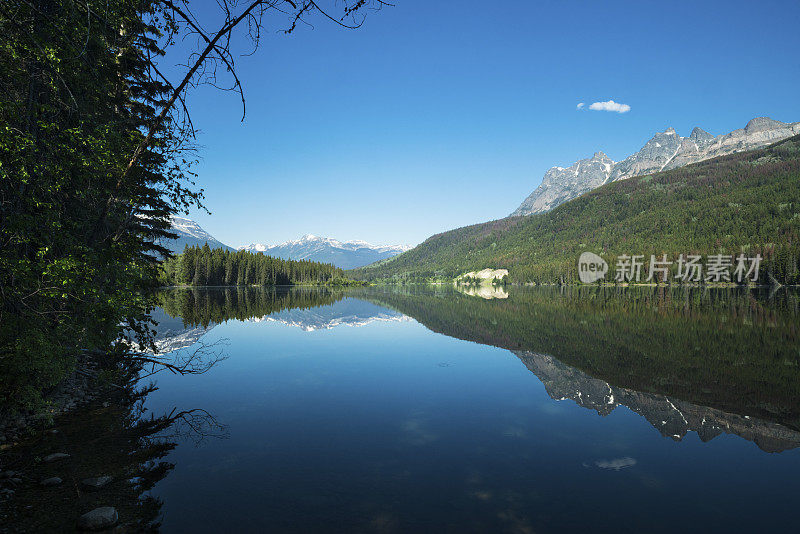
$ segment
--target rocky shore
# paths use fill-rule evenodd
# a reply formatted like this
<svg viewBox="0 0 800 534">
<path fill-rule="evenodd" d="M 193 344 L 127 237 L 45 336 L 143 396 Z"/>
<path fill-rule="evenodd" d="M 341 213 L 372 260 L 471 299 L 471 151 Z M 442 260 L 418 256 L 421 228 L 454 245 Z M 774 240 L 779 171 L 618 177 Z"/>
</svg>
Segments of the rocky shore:
<svg viewBox="0 0 800 534">
<path fill-rule="evenodd" d="M 92 377 L 96 376 L 96 364 L 88 360 L 79 361 L 74 372 L 51 391 L 45 394 L 45 409 L 41 411 L 25 411 L 13 414 L 0 412 L 0 451 L 12 447 L 22 439 L 32 434 L 52 427 L 53 422 L 56 417 L 73 411 L 79 407 L 97 399 L 100 395 L 99 386 Z"/>
<path fill-rule="evenodd" d="M 39 514 L 58 504 L 47 501 L 59 492 L 70 492 L 69 486 L 75 481 L 76 471 L 73 455 L 66 451 L 77 445 L 72 439 L 65 439 L 58 427 L 65 416 L 82 417 L 79 412 L 93 408 L 109 409 L 111 403 L 107 399 L 110 386 L 103 384 L 95 378 L 97 365 L 89 360 L 78 363 L 74 372 L 45 396 L 45 409 L 38 412 L 29 411 L 13 414 L 0 414 L 0 533 L 38 531 L 38 528 L 29 529 L 23 525 L 32 524 L 24 519 Z M 119 520 L 115 507 L 98 506 L 80 515 L 73 528 L 79 531 L 103 531 L 115 526 Z M 79 480 L 80 491 L 88 493 L 102 491 L 114 478 L 99 474 Z M 59 526 L 58 531 L 69 531 L 73 529 Z"/>
</svg>

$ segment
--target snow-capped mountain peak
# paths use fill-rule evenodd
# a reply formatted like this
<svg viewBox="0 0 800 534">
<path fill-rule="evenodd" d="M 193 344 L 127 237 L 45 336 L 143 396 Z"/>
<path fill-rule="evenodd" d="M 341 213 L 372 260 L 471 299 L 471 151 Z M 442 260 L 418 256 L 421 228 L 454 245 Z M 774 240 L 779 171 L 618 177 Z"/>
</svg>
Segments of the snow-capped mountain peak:
<svg viewBox="0 0 800 534">
<path fill-rule="evenodd" d="M 199 239 L 205 239 L 216 240 L 207 232 L 196 222 L 187 218 L 174 215 L 170 219 L 171 225 L 174 232 L 182 234 Z"/>
<path fill-rule="evenodd" d="M 255 243 L 239 248 L 252 252 L 260 252 L 268 255 L 285 259 L 302 260 L 307 260 L 330 263 L 345 269 L 358 267 L 395 256 L 412 248 L 406 245 L 374 245 L 362 240 L 340 241 L 334 238 L 322 237 L 311 234 L 306 234 L 298 239 L 272 245 Z"/>
<path fill-rule="evenodd" d="M 171 231 L 177 235 L 177 239 L 165 240 L 163 244 L 174 253 L 179 254 L 183 252 L 185 246 L 203 246 L 207 243 L 211 249 L 220 248 L 234 250 L 218 240 L 213 236 L 202 228 L 198 223 L 191 219 L 180 216 L 174 215 L 170 217 Z"/>
</svg>

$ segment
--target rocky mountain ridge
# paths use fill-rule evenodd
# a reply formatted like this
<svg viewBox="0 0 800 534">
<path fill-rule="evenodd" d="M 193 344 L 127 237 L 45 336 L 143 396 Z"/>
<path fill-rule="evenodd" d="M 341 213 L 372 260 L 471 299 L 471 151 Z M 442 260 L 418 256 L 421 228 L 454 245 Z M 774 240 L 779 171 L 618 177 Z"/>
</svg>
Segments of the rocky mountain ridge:
<svg viewBox="0 0 800 534">
<path fill-rule="evenodd" d="M 715 136 L 698 127 L 694 128 L 688 137 L 680 137 L 673 127 L 655 134 L 639 151 L 619 162 L 615 162 L 602 152 L 597 152 L 590 158 L 580 160 L 569 167 L 554 167 L 547 171 L 541 183 L 510 216 L 522 216 L 549 211 L 559 205 L 609 182 L 680 167 L 720 156 L 762 147 L 800 133 L 800 122 L 785 123 L 765 117 L 758 117 L 749 121 L 745 127 L 726 134 Z"/>
</svg>

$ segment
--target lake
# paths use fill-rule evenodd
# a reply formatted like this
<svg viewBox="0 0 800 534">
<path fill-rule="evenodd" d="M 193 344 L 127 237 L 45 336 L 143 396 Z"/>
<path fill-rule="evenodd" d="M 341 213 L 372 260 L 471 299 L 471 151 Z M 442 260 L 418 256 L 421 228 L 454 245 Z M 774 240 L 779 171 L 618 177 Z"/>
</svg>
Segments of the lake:
<svg viewBox="0 0 800 534">
<path fill-rule="evenodd" d="M 160 294 L 158 341 L 163 350 L 223 359 L 201 376 L 155 375 L 158 389 L 145 395 L 122 426 L 138 428 L 127 441 L 109 441 L 108 461 L 136 464 L 135 490 L 118 496 L 121 522 L 135 514 L 145 524 L 160 520 L 163 532 L 651 532 L 762 532 L 790 530 L 796 522 L 796 500 L 800 492 L 800 300 L 793 290 L 626 288 L 482 288 L 459 292 L 448 286 L 347 289 L 222 289 L 166 291 Z M 153 415 L 156 423 L 140 428 Z"/>
<path fill-rule="evenodd" d="M 161 376 L 145 404 L 155 414 L 202 407 L 222 426 L 208 436 L 186 435 L 165 458 L 176 466 L 150 492 L 162 501 L 164 532 L 201 531 L 461 532 L 670 531 L 692 529 L 719 532 L 785 530 L 795 521 L 794 506 L 800 487 L 799 316 L 797 295 L 789 292 L 647 288 L 633 289 L 514 288 L 461 293 L 449 287 L 361 288 L 344 292 L 303 290 L 179 290 L 165 294 L 160 340 L 189 347 L 223 340 L 226 359 L 200 376 Z"/>
</svg>

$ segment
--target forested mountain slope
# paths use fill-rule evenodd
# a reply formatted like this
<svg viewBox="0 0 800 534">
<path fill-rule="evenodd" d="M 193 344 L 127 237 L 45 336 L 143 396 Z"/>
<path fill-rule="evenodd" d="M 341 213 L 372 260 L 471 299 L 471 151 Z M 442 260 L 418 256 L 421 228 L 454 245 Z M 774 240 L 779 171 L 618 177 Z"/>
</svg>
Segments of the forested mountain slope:
<svg viewBox="0 0 800 534">
<path fill-rule="evenodd" d="M 782 283 L 799 283 L 798 266 L 800 231 L 800 136 L 795 136 L 765 148 L 721 157 L 680 168 L 607 184 L 542 214 L 508 218 L 461 228 L 432 236 L 417 247 L 394 258 L 347 272 L 352 278 L 367 280 L 419 281 L 434 278 L 451 278 L 463 272 L 489 267 L 508 269 L 513 282 L 577 282 L 577 259 L 583 251 L 599 253 L 612 265 L 619 254 L 667 254 L 674 259 L 678 254 L 759 253 L 765 258 L 761 269 Z"/>
</svg>

